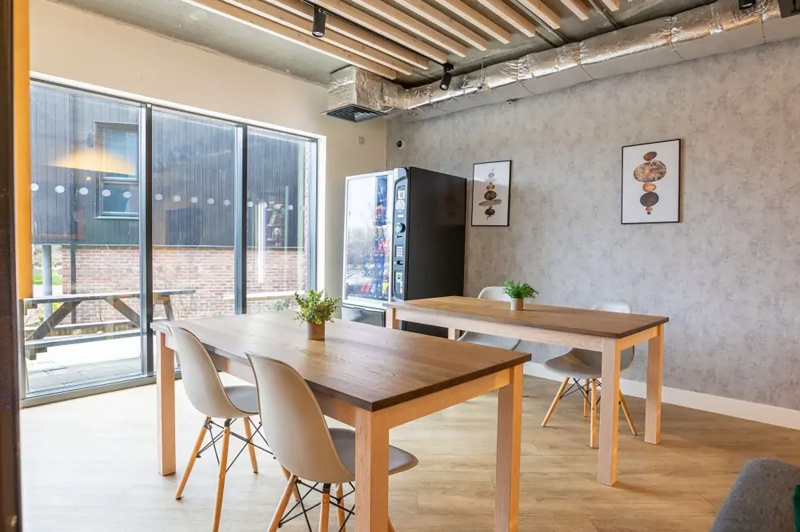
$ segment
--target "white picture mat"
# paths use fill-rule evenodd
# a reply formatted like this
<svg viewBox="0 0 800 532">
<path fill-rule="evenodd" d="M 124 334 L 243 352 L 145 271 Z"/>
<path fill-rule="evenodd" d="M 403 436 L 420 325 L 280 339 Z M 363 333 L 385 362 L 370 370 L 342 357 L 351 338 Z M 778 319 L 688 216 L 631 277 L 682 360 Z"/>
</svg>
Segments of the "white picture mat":
<svg viewBox="0 0 800 532">
<path fill-rule="evenodd" d="M 624 147 L 622 165 L 622 223 L 652 223 L 679 222 L 680 188 L 680 140 L 672 140 Z M 634 170 L 644 162 L 643 155 L 652 151 L 658 153 L 655 159 L 664 163 L 667 170 L 665 177 L 652 183 L 657 187 L 654 192 L 658 194 L 659 200 L 657 204 L 653 206 L 652 214 L 648 215 L 644 207 L 640 202 L 640 198 L 645 192 L 642 188 L 643 183 L 634 178 Z"/>
<path fill-rule="evenodd" d="M 511 161 L 496 161 L 498 162 L 479 163 L 474 165 L 473 174 L 472 225 L 477 226 L 507 226 L 509 222 L 510 184 Z M 493 216 L 487 217 L 485 213 L 487 207 L 478 205 L 485 200 L 484 194 L 492 172 L 494 172 L 494 182 L 497 198 L 503 201 L 499 204 L 491 207 L 496 211 Z"/>
</svg>

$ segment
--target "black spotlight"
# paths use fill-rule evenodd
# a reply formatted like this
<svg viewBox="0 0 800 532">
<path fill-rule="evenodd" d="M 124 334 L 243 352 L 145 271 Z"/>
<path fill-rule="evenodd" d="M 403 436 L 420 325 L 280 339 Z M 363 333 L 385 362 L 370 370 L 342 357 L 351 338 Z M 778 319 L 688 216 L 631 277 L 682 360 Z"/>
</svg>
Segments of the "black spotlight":
<svg viewBox="0 0 800 532">
<path fill-rule="evenodd" d="M 317 38 L 321 38 L 325 36 L 326 22 L 326 15 L 324 11 L 321 7 L 315 5 L 314 8 L 312 30 L 312 35 Z"/>
<path fill-rule="evenodd" d="M 452 77 L 451 71 L 453 70 L 453 65 L 449 63 L 445 63 L 443 66 L 443 72 L 439 87 L 442 90 L 448 90 Z"/>
</svg>

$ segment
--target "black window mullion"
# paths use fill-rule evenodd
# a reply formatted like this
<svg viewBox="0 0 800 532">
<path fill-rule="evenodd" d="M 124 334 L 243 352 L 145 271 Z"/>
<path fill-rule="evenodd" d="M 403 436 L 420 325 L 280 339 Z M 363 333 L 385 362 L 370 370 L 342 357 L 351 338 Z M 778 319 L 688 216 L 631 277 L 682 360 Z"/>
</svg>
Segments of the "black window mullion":
<svg viewBox="0 0 800 532">
<path fill-rule="evenodd" d="M 236 314 L 245 314 L 247 310 L 247 208 L 247 202 L 248 130 L 247 125 L 241 124 L 237 129 L 235 191 L 234 206 L 235 204 L 234 227 L 234 302 Z"/>
<path fill-rule="evenodd" d="M 140 116 L 140 122 L 143 132 L 140 136 L 140 164 L 142 179 L 140 179 L 139 224 L 140 270 L 140 326 L 142 331 L 141 338 L 142 370 L 146 375 L 153 375 L 155 367 L 153 334 L 151 327 L 153 319 L 153 204 L 153 166 L 152 161 L 153 145 L 152 122 L 152 107 L 144 104 Z"/>
</svg>

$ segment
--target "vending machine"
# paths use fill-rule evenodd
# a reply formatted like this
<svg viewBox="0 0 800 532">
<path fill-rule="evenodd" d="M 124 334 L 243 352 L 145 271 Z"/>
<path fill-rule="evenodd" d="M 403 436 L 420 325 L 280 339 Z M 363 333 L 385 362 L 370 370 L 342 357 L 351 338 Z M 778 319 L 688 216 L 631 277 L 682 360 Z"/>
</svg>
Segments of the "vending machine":
<svg viewBox="0 0 800 532">
<path fill-rule="evenodd" d="M 466 204 L 466 182 L 464 178 L 412 167 L 348 177 L 346 183 L 344 258 L 344 276 L 342 318 L 383 326 L 385 322 L 384 302 L 463 294 Z M 409 324 L 400 324 L 407 330 L 445 335 L 443 330 Z"/>
</svg>

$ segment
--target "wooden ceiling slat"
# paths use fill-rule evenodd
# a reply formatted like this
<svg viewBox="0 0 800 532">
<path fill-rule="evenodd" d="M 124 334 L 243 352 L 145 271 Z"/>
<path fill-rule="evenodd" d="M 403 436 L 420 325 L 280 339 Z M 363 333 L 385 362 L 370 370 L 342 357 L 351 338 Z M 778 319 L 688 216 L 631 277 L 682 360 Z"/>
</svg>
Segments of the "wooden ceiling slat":
<svg viewBox="0 0 800 532">
<path fill-rule="evenodd" d="M 249 11 L 219 0 L 181 0 L 186 3 L 250 26 L 260 30 L 291 41 L 329 56 L 392 80 L 396 78 L 396 72 L 392 69 L 371 60 L 345 50 L 326 41 L 318 39 L 289 27 L 264 18 Z"/>
<path fill-rule="evenodd" d="M 571 11 L 579 20 L 584 21 L 588 19 L 590 11 L 589 6 L 581 0 L 561 0 L 561 3 Z"/>
<path fill-rule="evenodd" d="M 466 57 L 467 47 L 447 36 L 437 31 L 381 0 L 351 0 L 356 4 L 375 13 L 389 21 L 410 31 L 420 36 L 436 45 L 461 57 Z"/>
<path fill-rule="evenodd" d="M 619 10 L 619 0 L 601 0 L 606 7 L 611 11 L 615 11 Z"/>
<path fill-rule="evenodd" d="M 431 22 L 435 24 L 439 27 L 481 51 L 486 51 L 488 48 L 488 40 L 465 26 L 448 15 L 432 6 L 423 0 L 394 0 L 400 5 Z"/>
<path fill-rule="evenodd" d="M 504 44 L 510 44 L 510 33 L 493 22 L 483 15 L 467 5 L 461 0 L 436 0 L 438 3 L 487 34 Z"/>
<path fill-rule="evenodd" d="M 384 53 L 346 36 L 327 31 L 322 40 L 338 46 L 343 49 L 379 63 L 407 75 L 411 75 L 413 71 L 410 65 L 397 60 Z M 236 0 L 236 5 L 242 7 L 255 14 L 301 32 L 310 34 L 311 25 L 308 19 L 302 17 L 257 0 Z M 313 19 L 313 7 L 307 6 L 311 11 Z"/>
<path fill-rule="evenodd" d="M 428 44 L 419 39 L 408 34 L 340 0 L 315 0 L 315 4 L 346 19 L 407 47 L 441 64 L 447 62 L 447 56 L 443 51 Z"/>
<path fill-rule="evenodd" d="M 358 26 L 333 15 L 328 15 L 327 20 L 327 27 L 341 34 L 356 40 L 421 69 L 427 70 L 429 66 L 429 59 L 397 44 L 372 33 Z M 271 4 L 309 20 L 313 20 L 313 7 L 301 0 L 266 0 Z"/>
<path fill-rule="evenodd" d="M 503 0 L 479 0 L 479 2 L 505 21 L 512 26 L 516 28 L 528 37 L 533 37 L 536 33 L 536 28 L 534 23 L 526 17 L 515 10 Z"/>
<path fill-rule="evenodd" d="M 521 5 L 537 16 L 552 29 L 560 29 L 560 17 L 550 8 L 539 0 L 517 0 Z"/>
</svg>

